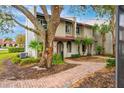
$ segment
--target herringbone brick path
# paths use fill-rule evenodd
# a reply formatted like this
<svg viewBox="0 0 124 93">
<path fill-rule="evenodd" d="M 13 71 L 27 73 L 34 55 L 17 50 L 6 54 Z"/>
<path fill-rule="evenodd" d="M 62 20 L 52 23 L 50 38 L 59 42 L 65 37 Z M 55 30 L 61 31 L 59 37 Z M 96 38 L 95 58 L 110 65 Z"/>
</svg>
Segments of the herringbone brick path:
<svg viewBox="0 0 124 93">
<path fill-rule="evenodd" d="M 0 87 L 3 88 L 62 88 L 72 86 L 70 85 L 81 78 L 85 77 L 87 74 L 92 73 L 98 70 L 103 68 L 106 65 L 103 63 L 98 63 L 88 62 L 84 63 L 86 62 L 80 63 L 82 62 L 76 62 L 77 65 L 77 63 L 82 64 L 75 67 L 65 71 L 63 71 L 59 73 L 44 77 L 43 77 L 39 79 L 22 80 L 11 81 L 9 80 L 0 81 Z M 67 62 L 71 63 L 75 63 L 74 61 L 68 60 L 64 60 Z"/>
</svg>

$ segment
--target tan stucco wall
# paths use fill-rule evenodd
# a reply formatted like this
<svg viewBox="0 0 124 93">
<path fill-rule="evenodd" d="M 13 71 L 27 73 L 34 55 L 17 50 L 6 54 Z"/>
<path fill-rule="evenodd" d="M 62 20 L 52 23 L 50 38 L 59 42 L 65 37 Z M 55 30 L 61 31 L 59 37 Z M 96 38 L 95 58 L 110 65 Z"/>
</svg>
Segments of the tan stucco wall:
<svg viewBox="0 0 124 93">
<path fill-rule="evenodd" d="M 67 52 L 67 42 L 63 42 L 64 48 L 63 49 L 64 57 L 71 57 L 72 54 L 78 54 L 77 47 L 77 45 L 73 42 L 71 42 L 72 46 L 72 51 L 71 52 Z M 54 54 L 57 53 L 57 42 L 60 42 L 58 41 L 54 41 L 53 46 L 53 52 Z"/>
<path fill-rule="evenodd" d="M 65 36 L 65 22 L 63 21 L 62 20 L 58 27 L 56 32 L 55 36 L 63 36 L 61 37 Z"/>
<path fill-rule="evenodd" d="M 108 54 L 112 54 L 112 37 L 111 32 L 107 33 L 106 35 L 105 48 L 105 53 Z"/>
<path fill-rule="evenodd" d="M 65 27 L 66 23 L 65 25 L 66 22 L 65 21 L 61 21 L 61 22 L 58 27 L 56 32 L 55 36 L 65 37 L 66 36 L 83 37 L 81 38 L 85 37 L 89 37 L 93 38 L 93 33 L 92 29 L 91 29 L 87 27 L 81 27 L 82 29 L 80 35 L 77 35 L 76 33 L 76 29 L 73 29 L 75 28 L 73 27 L 72 26 L 71 32 L 70 34 L 66 34 Z M 37 52 L 36 51 L 29 48 L 28 46 L 31 40 L 35 40 L 33 39 L 37 40 L 38 36 L 37 36 L 33 33 L 29 31 L 26 31 L 26 52 L 28 52 L 32 56 L 36 57 L 37 56 Z M 67 51 L 67 42 L 63 42 L 64 46 L 64 51 L 63 49 L 64 57 L 69 57 L 73 54 L 78 54 L 78 47 L 75 43 L 74 41 L 70 42 L 72 43 L 72 50 L 69 54 Z M 111 54 L 112 52 L 112 40 L 111 33 L 110 33 L 106 34 L 105 50 L 106 54 Z M 53 46 L 53 52 L 56 53 L 57 53 L 57 43 L 58 42 L 54 41 Z M 101 36 L 98 32 L 97 34 L 97 39 L 99 44 L 101 44 Z M 81 55 L 83 54 L 82 51 L 82 45 L 80 45 L 80 51 Z M 95 54 L 94 45 L 92 49 L 92 54 Z M 29 26 L 31 26 L 33 25 L 29 22 L 27 22 L 28 27 Z M 72 25 L 76 28 L 76 24 L 77 23 L 73 24 Z"/>
<path fill-rule="evenodd" d="M 111 32 L 107 33 L 106 35 L 105 48 L 105 54 L 112 54 L 112 36 Z M 101 34 L 98 32 L 96 32 L 96 40 L 97 40 L 99 45 L 103 45 L 102 44 Z"/>
<path fill-rule="evenodd" d="M 83 38 L 84 32 L 84 28 L 85 27 L 81 26 L 80 27 L 81 31 L 80 29 L 80 34 L 77 34 L 76 32 L 76 37 L 78 37 Z"/>
<path fill-rule="evenodd" d="M 92 29 L 88 28 L 89 27 L 84 27 L 84 30 L 83 37 L 91 37 L 92 38 L 93 37 L 93 33 Z"/>
<path fill-rule="evenodd" d="M 73 24 L 71 24 L 71 29 L 70 33 L 66 33 L 66 22 L 65 21 L 61 21 L 57 29 L 55 36 L 62 36 L 60 37 L 69 36 L 74 36 L 74 33 Z"/>
</svg>

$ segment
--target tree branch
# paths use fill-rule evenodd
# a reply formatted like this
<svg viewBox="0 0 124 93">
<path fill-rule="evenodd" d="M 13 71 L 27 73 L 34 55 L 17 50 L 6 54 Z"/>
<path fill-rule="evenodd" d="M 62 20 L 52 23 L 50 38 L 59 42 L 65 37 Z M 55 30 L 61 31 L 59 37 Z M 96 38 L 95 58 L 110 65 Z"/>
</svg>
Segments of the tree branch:
<svg viewBox="0 0 124 93">
<path fill-rule="evenodd" d="M 45 19 L 47 22 L 48 24 L 50 17 L 49 19 L 49 15 L 47 9 L 45 5 L 40 5 L 40 7 L 44 14 Z"/>
<path fill-rule="evenodd" d="M 24 14 L 33 24 L 36 29 L 36 30 L 40 35 L 40 36 L 44 41 L 45 34 L 45 30 L 41 24 L 38 20 L 28 9 L 21 5 L 12 5 L 12 6 Z"/>
<path fill-rule="evenodd" d="M 37 19 L 28 9 L 21 5 L 12 5 L 12 6 L 20 11 L 32 22 L 36 29 L 43 31 L 44 31 L 44 30 L 43 26 L 39 23 Z"/>
<path fill-rule="evenodd" d="M 54 24 L 57 28 L 60 22 L 60 12 L 61 10 L 59 5 L 53 5 L 51 9 L 52 11 L 51 20 L 53 24 Z"/>
<path fill-rule="evenodd" d="M 61 14 L 61 13 L 63 9 L 63 5 L 58 6 L 60 7 L 60 9 L 59 13 Z"/>
<path fill-rule="evenodd" d="M 24 28 L 31 31 L 32 32 L 33 32 L 38 35 L 40 35 L 40 33 L 34 29 L 22 24 L 18 21 L 15 19 L 13 19 L 15 23 Z"/>
<path fill-rule="evenodd" d="M 22 12 L 35 26 L 36 24 L 35 20 L 36 20 L 35 16 L 28 10 L 23 6 L 21 5 L 12 5 L 12 6 Z"/>
</svg>

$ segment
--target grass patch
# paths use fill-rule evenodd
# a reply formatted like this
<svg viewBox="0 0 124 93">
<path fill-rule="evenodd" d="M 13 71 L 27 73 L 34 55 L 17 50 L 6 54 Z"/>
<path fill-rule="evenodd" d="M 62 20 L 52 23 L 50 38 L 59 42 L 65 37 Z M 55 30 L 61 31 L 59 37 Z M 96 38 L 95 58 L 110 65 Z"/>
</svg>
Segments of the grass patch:
<svg viewBox="0 0 124 93">
<path fill-rule="evenodd" d="M 8 50 L 0 50 L 0 55 L 3 54 L 7 54 L 8 52 Z"/>
<path fill-rule="evenodd" d="M 19 54 L 17 53 L 8 53 L 8 50 L 0 50 L 0 62 L 2 62 L 2 60 L 3 60 L 15 57 Z"/>
</svg>

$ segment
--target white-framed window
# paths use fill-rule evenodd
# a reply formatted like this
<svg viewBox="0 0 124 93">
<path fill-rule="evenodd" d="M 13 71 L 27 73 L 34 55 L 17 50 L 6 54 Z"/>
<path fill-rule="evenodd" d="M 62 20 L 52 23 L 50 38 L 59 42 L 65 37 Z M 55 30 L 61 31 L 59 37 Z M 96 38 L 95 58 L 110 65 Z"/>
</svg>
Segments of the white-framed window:
<svg viewBox="0 0 124 93">
<path fill-rule="evenodd" d="M 71 23 L 67 22 L 66 21 L 65 30 L 67 34 L 71 33 Z"/>
<path fill-rule="evenodd" d="M 47 29 L 47 23 L 45 19 L 46 18 L 38 18 L 39 21 L 44 28 Z"/>
<path fill-rule="evenodd" d="M 76 29 L 76 34 L 79 35 L 80 35 L 80 29 L 81 31 L 80 26 L 77 26 Z"/>
</svg>

